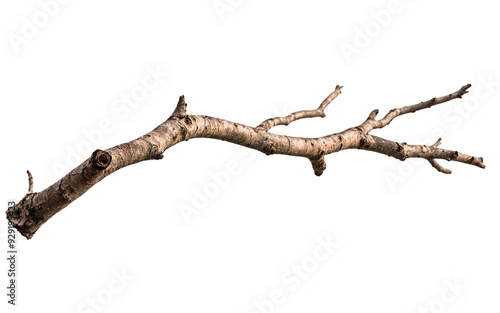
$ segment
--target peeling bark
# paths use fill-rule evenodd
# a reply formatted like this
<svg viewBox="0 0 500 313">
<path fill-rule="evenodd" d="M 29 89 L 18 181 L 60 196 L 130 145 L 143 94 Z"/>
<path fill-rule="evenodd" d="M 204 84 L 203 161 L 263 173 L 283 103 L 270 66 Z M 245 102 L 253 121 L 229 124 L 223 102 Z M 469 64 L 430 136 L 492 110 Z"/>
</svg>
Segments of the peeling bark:
<svg viewBox="0 0 500 313">
<path fill-rule="evenodd" d="M 30 239 L 47 220 L 79 197 L 105 177 L 122 168 L 146 160 L 161 159 L 165 150 L 180 142 L 195 138 L 212 138 L 230 142 L 260 151 L 267 155 L 278 154 L 303 157 L 310 159 L 315 175 L 320 176 L 326 168 L 325 155 L 347 149 L 361 149 L 380 153 L 403 161 L 409 158 L 426 158 L 436 170 L 448 174 L 452 172 L 437 163 L 436 159 L 460 162 L 484 168 L 483 158 L 465 155 L 457 151 L 438 148 L 441 140 L 430 146 L 400 143 L 368 134 L 371 130 L 384 127 L 397 117 L 408 113 L 412 113 L 445 102 L 462 97 L 471 85 L 465 85 L 456 92 L 413 105 L 391 110 L 387 115 L 377 120 L 378 110 L 372 111 L 363 123 L 338 133 L 316 138 L 305 138 L 279 135 L 268 132 L 273 126 L 286 125 L 301 118 L 325 117 L 325 109 L 341 92 L 341 86 L 337 86 L 333 92 L 314 110 L 298 111 L 287 116 L 268 119 L 256 127 L 252 127 L 218 118 L 187 114 L 184 96 L 180 97 L 177 105 L 171 116 L 163 123 L 150 132 L 136 139 L 105 150 L 97 150 L 85 161 L 51 186 L 38 193 L 33 191 L 33 177 L 28 170 L 29 190 L 20 202 L 6 211 L 7 217 L 23 236 Z"/>
</svg>

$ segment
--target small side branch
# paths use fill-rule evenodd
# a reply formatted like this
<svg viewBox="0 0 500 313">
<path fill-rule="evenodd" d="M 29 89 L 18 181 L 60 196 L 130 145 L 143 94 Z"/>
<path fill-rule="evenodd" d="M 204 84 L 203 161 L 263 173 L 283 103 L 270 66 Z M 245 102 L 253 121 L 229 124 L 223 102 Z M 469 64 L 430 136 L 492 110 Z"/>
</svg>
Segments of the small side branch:
<svg viewBox="0 0 500 313">
<path fill-rule="evenodd" d="M 452 171 L 448 169 L 443 167 L 434 159 L 427 159 L 430 163 L 432 167 L 433 167 L 438 171 L 445 174 L 451 174 L 452 172 Z"/>
<path fill-rule="evenodd" d="M 27 170 L 29 186 L 28 190 L 28 194 L 33 194 L 33 177 L 29 170 Z"/>
<path fill-rule="evenodd" d="M 177 105 L 174 111 L 171 116 L 172 117 L 180 118 L 184 118 L 187 116 L 186 112 L 187 106 L 187 102 L 186 104 L 184 95 L 181 95 L 179 98 Z"/>
<path fill-rule="evenodd" d="M 448 169 L 443 167 L 434 159 L 429 159 L 428 157 L 427 161 L 428 160 L 432 167 L 433 167 L 438 171 L 445 174 L 451 174 L 452 172 L 452 171 Z M 437 148 L 435 147 L 437 147 L 441 144 L 442 138 L 439 138 L 431 147 Z"/>
<path fill-rule="evenodd" d="M 258 127 L 263 129 L 267 131 L 271 129 L 272 127 L 280 125 L 287 125 L 296 120 L 306 118 L 320 117 L 324 117 L 327 115 L 323 112 L 329 104 L 341 93 L 342 86 L 337 85 L 334 91 L 326 98 L 323 101 L 317 109 L 313 110 L 305 110 L 299 111 L 292 113 L 285 117 L 276 117 L 268 119 L 260 124 Z"/>
<path fill-rule="evenodd" d="M 374 129 L 382 128 L 386 126 L 397 117 L 409 113 L 413 113 L 423 109 L 430 108 L 435 105 L 459 98 L 463 98 L 461 97 L 468 92 L 467 89 L 471 88 L 471 84 L 467 84 L 462 87 L 458 90 L 452 93 L 445 96 L 440 97 L 436 97 L 426 101 L 421 102 L 417 104 L 394 109 L 388 112 L 382 119 L 376 120 L 376 117 L 379 111 L 377 110 L 372 111 L 367 119 L 363 124 L 359 126 L 365 133 L 367 133 Z"/>
</svg>

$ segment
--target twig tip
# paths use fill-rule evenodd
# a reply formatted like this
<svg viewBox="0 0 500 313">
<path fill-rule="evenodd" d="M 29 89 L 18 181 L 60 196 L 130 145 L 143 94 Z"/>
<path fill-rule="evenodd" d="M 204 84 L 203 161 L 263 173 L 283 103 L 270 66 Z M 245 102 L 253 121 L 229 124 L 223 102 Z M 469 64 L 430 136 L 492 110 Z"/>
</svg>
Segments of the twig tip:
<svg viewBox="0 0 500 313">
<path fill-rule="evenodd" d="M 28 170 L 27 169 L 28 179 L 29 186 L 28 190 L 28 194 L 32 194 L 33 192 L 33 177 L 30 171 Z"/>
</svg>

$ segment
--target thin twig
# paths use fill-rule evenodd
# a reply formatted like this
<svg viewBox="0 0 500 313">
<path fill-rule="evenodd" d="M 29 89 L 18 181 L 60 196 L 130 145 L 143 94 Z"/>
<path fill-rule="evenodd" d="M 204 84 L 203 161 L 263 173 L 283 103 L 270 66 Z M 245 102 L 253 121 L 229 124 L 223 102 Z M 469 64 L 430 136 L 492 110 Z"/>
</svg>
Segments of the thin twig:
<svg viewBox="0 0 500 313">
<path fill-rule="evenodd" d="M 33 177 L 29 170 L 27 170 L 29 185 L 28 194 L 33 194 Z"/>
</svg>

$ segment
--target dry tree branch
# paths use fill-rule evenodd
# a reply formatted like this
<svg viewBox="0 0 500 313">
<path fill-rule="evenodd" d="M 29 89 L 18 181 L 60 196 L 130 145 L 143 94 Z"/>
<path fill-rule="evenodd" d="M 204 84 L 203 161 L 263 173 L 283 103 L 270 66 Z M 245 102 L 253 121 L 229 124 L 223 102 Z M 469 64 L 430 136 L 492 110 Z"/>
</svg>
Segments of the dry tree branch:
<svg viewBox="0 0 500 313">
<path fill-rule="evenodd" d="M 269 131 L 272 127 L 280 125 L 287 125 L 292 122 L 296 120 L 304 118 L 319 117 L 324 117 L 327 115 L 323 112 L 329 104 L 341 93 L 342 86 L 337 85 L 335 89 L 321 104 L 317 109 L 313 110 L 305 110 L 292 113 L 285 117 L 277 117 L 271 118 L 261 123 L 258 127 L 263 129 Z"/>
<path fill-rule="evenodd" d="M 29 186 L 27 195 L 28 194 L 32 194 L 33 192 L 33 177 L 30 171 L 28 170 L 27 170 Z"/>
<path fill-rule="evenodd" d="M 396 117 L 434 106 L 463 96 L 471 85 L 465 85 L 456 92 L 413 105 L 391 110 L 385 117 L 377 120 L 378 110 L 372 111 L 364 122 L 358 126 L 347 129 L 341 132 L 317 138 L 305 138 L 279 135 L 268 132 L 273 126 L 286 125 L 299 119 L 325 116 L 324 110 L 342 91 L 339 85 L 321 104 L 317 109 L 296 112 L 284 117 L 277 117 L 266 120 L 257 127 L 253 127 L 209 116 L 187 115 L 185 98 L 181 96 L 173 113 L 167 120 L 150 132 L 136 139 L 105 150 L 97 150 L 85 161 L 55 183 L 39 193 L 33 192 L 33 181 L 29 170 L 29 191 L 20 202 L 6 211 L 7 217 L 23 236 L 30 239 L 47 220 L 75 200 L 105 177 L 122 168 L 146 160 L 161 159 L 165 150 L 180 142 L 195 138 L 211 138 L 227 141 L 263 152 L 267 155 L 276 154 L 305 157 L 311 161 L 315 174 L 319 177 L 326 168 L 325 155 L 347 149 L 359 149 L 377 152 L 403 161 L 408 158 L 426 158 L 434 168 L 443 173 L 451 173 L 451 171 L 440 166 L 435 159 L 460 162 L 484 168 L 483 158 L 470 156 L 455 151 L 438 148 L 441 140 L 430 146 L 399 143 L 368 134 L 371 130 L 385 127 Z"/>
</svg>

